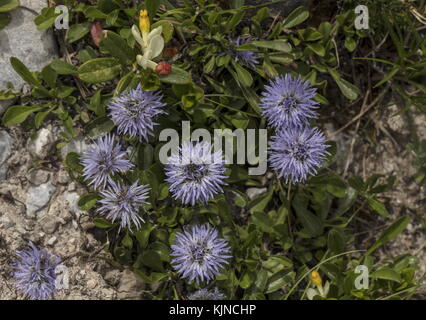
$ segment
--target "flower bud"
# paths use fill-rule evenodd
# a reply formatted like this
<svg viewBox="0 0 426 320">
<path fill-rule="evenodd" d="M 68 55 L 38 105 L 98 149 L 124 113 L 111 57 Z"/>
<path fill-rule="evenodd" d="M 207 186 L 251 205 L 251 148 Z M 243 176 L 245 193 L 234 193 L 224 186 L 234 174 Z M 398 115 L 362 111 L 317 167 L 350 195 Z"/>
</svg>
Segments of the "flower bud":
<svg viewBox="0 0 426 320">
<path fill-rule="evenodd" d="M 165 61 L 161 61 L 157 66 L 155 70 L 160 76 L 165 76 L 169 75 L 172 70 L 172 66 L 166 62 Z"/>
<path fill-rule="evenodd" d="M 92 39 L 96 46 L 99 46 L 99 44 L 101 40 L 105 35 L 105 33 L 102 27 L 101 22 L 97 21 L 96 21 L 91 24 L 91 26 L 90 31 Z"/>
<path fill-rule="evenodd" d="M 143 35 L 144 34 L 148 34 L 150 31 L 150 23 L 149 19 L 148 12 L 147 10 L 142 10 L 140 11 L 139 22 L 139 27 Z"/>
<path fill-rule="evenodd" d="M 312 271 L 311 274 L 311 279 L 312 283 L 316 285 L 317 287 L 321 287 L 322 285 L 322 280 L 319 273 L 316 271 Z"/>
</svg>

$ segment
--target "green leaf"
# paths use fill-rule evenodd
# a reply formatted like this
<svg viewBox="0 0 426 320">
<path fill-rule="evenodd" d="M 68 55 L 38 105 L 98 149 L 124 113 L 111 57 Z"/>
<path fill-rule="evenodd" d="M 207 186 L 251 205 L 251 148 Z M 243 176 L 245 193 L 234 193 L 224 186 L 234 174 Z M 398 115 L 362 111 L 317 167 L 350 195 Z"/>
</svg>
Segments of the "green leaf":
<svg viewBox="0 0 426 320">
<path fill-rule="evenodd" d="M 305 230 L 310 236 L 315 237 L 321 235 L 323 232 L 324 227 L 322 222 L 319 217 L 314 214 L 307 209 L 307 205 L 308 201 L 301 193 L 297 193 L 293 200 L 292 205 L 300 222 L 305 229 Z"/>
<path fill-rule="evenodd" d="M 148 243 L 151 232 L 155 229 L 155 226 L 150 224 L 151 223 L 145 223 L 143 224 L 142 224 L 140 229 L 135 232 L 135 235 L 141 247 L 142 248 L 146 248 L 146 247 Z"/>
<path fill-rule="evenodd" d="M 112 58 L 97 58 L 88 61 L 79 67 L 78 71 L 80 79 L 88 83 L 97 83 L 112 80 L 118 75 L 120 74 L 121 68 L 116 59 Z"/>
<path fill-rule="evenodd" d="M 162 263 L 161 257 L 160 256 L 156 251 L 150 250 L 144 250 L 142 254 L 141 262 L 145 265 L 151 268 L 156 271 L 163 272 L 164 270 Z"/>
<path fill-rule="evenodd" d="M 377 241 L 370 247 L 366 253 L 366 256 L 370 255 L 374 251 L 381 246 L 397 237 L 401 232 L 405 229 L 409 222 L 409 220 L 408 216 L 403 216 L 397 220 L 385 230 Z"/>
<path fill-rule="evenodd" d="M 322 57 L 326 56 L 325 55 L 325 49 L 321 42 L 317 42 L 315 43 L 308 43 L 306 44 L 308 48 L 312 50 L 313 52 Z"/>
<path fill-rule="evenodd" d="M 284 29 L 288 29 L 300 24 L 307 20 L 309 16 L 309 12 L 304 6 L 300 6 L 291 12 L 287 17 L 284 22 L 283 27 Z"/>
<path fill-rule="evenodd" d="M 112 223 L 102 218 L 95 218 L 93 222 L 94 222 L 95 226 L 102 229 L 108 229 L 114 227 L 115 224 Z"/>
<path fill-rule="evenodd" d="M 346 49 L 350 52 L 353 52 L 355 49 L 357 44 L 355 40 L 351 37 L 346 37 L 345 40 L 344 45 Z"/>
<path fill-rule="evenodd" d="M 224 33 L 228 33 L 233 30 L 234 30 L 237 25 L 241 22 L 246 12 L 245 10 L 240 10 L 236 11 L 231 18 L 227 23 L 225 27 Z"/>
<path fill-rule="evenodd" d="M 68 43 L 72 43 L 81 39 L 89 33 L 90 29 L 90 25 L 87 21 L 86 23 L 74 24 L 67 30 L 66 37 Z"/>
<path fill-rule="evenodd" d="M 43 109 L 46 107 L 44 106 L 13 106 L 9 108 L 8 108 L 4 115 L 3 116 L 2 120 L 4 125 L 6 126 L 10 126 L 15 125 L 21 123 L 26 120 L 27 117 L 33 113 Z"/>
<path fill-rule="evenodd" d="M 165 43 L 169 42 L 173 37 L 174 29 L 173 24 L 168 21 L 164 20 L 159 20 L 161 21 L 158 21 L 151 26 L 151 29 L 158 28 L 156 27 L 162 26 L 162 34 Z"/>
<path fill-rule="evenodd" d="M 339 73 L 336 71 L 328 67 L 328 71 L 335 81 L 341 91 L 344 95 L 346 97 L 350 100 L 356 100 L 358 97 L 360 93 L 358 88 L 354 85 L 347 81 L 341 78 Z"/>
<path fill-rule="evenodd" d="M 29 84 L 35 86 L 41 86 L 41 84 L 40 83 L 28 69 L 18 58 L 12 57 L 11 56 L 10 61 L 10 62 L 13 68 L 20 77 Z"/>
<path fill-rule="evenodd" d="M 100 43 L 100 47 L 102 51 L 106 50 L 108 52 L 114 57 L 119 60 L 121 64 L 125 65 L 129 65 L 135 62 L 136 58 L 136 54 L 132 48 L 127 44 L 127 41 L 117 34 L 111 31 L 108 31 L 107 36 L 103 38 Z"/>
<path fill-rule="evenodd" d="M 252 216 L 254 224 L 259 227 L 260 230 L 267 233 L 274 233 L 274 231 L 273 227 L 274 223 L 271 218 L 267 215 L 261 212 L 254 212 Z"/>
<path fill-rule="evenodd" d="M 80 173 L 82 173 L 84 168 L 80 163 L 80 156 L 79 154 L 74 152 L 69 152 L 71 153 L 68 153 L 65 159 L 65 164 L 70 168 Z"/>
<path fill-rule="evenodd" d="M 161 4 L 161 1 L 157 0 L 145 0 L 145 5 L 146 9 L 148 12 L 151 23 L 152 23 L 154 16 L 155 18 L 156 13 L 159 8 Z"/>
<path fill-rule="evenodd" d="M 38 112 L 35 117 L 34 120 L 36 129 L 38 129 L 40 128 L 42 123 L 46 117 L 52 110 L 50 109 L 42 112 Z"/>
<path fill-rule="evenodd" d="M 0 13 L 2 13 L 10 11 L 16 9 L 20 4 L 18 0 L 0 0 Z"/>
<path fill-rule="evenodd" d="M 373 198 L 368 198 L 367 201 L 369 207 L 374 211 L 385 217 L 389 217 L 389 214 L 385 206 L 380 202 Z"/>
<path fill-rule="evenodd" d="M 55 59 L 57 60 L 52 61 L 50 65 L 52 69 L 56 71 L 58 74 L 63 75 L 68 75 L 77 74 L 78 72 L 76 67 L 75 66 L 64 61 L 59 59 Z"/>
<path fill-rule="evenodd" d="M 333 229 L 329 231 L 328 236 L 327 245 L 329 249 L 331 252 L 338 253 L 336 254 L 343 252 L 343 249 L 344 251 L 346 245 L 344 237 L 342 233 L 339 229 Z"/>
<path fill-rule="evenodd" d="M 270 49 L 287 53 L 291 52 L 292 48 L 290 44 L 285 40 L 273 40 L 271 41 L 252 41 L 254 42 L 250 43 L 259 48 L 263 48 Z"/>
<path fill-rule="evenodd" d="M 381 279 L 394 281 L 400 283 L 402 280 L 400 274 L 397 273 L 397 272 L 390 268 L 386 267 L 383 268 L 378 270 L 371 274 L 371 278 L 376 279 Z"/>
<path fill-rule="evenodd" d="M 237 74 L 237 78 L 241 84 L 247 87 L 249 87 L 252 85 L 253 81 L 253 79 L 249 71 L 248 71 L 244 68 L 238 63 L 233 60 L 231 60 L 233 66 Z"/>
<path fill-rule="evenodd" d="M 84 211 L 88 211 L 92 208 L 94 207 L 98 200 L 99 200 L 102 198 L 98 195 L 93 193 L 89 193 L 82 196 L 80 198 L 78 202 L 78 205 L 80 209 Z"/>
<path fill-rule="evenodd" d="M 191 82 L 192 82 L 191 75 L 186 71 L 175 66 L 172 66 L 172 70 L 170 74 L 166 76 L 160 76 L 160 81 L 165 83 L 174 84 L 187 84 Z"/>
<path fill-rule="evenodd" d="M 95 139 L 108 133 L 113 129 L 115 125 L 113 121 L 107 116 L 102 116 L 95 119 L 91 122 L 85 127 L 87 134 L 90 138 Z"/>
<path fill-rule="evenodd" d="M 251 272 L 247 271 L 248 272 L 245 272 L 239 281 L 239 286 L 244 289 L 246 289 L 250 287 L 255 279 L 255 274 Z"/>
<path fill-rule="evenodd" d="M 285 275 L 289 272 L 285 270 L 281 270 L 272 275 L 268 280 L 268 282 L 266 288 L 266 294 L 272 293 L 276 291 L 289 284 L 289 280 L 287 276 Z"/>
<path fill-rule="evenodd" d="M 44 30 L 54 25 L 54 24 L 56 20 L 61 14 L 60 12 L 55 13 L 55 7 L 50 7 L 48 8 L 43 8 L 40 15 L 39 15 L 34 19 L 34 23 L 37 25 L 37 29 L 40 30 Z"/>
</svg>

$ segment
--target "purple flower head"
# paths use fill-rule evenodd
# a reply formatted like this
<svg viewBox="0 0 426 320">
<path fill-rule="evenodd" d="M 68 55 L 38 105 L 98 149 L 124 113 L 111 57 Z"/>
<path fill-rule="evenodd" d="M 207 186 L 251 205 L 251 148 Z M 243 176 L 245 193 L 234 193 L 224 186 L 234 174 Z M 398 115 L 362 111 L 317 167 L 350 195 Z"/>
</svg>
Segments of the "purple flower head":
<svg viewBox="0 0 426 320">
<path fill-rule="evenodd" d="M 315 118 L 318 114 L 313 110 L 317 108 L 318 103 L 312 99 L 316 96 L 316 88 L 311 88 L 308 82 L 299 77 L 295 78 L 290 74 L 286 74 L 285 77 L 277 77 L 270 81 L 269 85 L 265 86 L 266 90 L 262 94 L 261 102 L 260 106 L 264 117 L 268 120 L 270 126 L 279 130 L 284 127 L 299 126 L 306 124 L 309 118 Z"/>
<path fill-rule="evenodd" d="M 113 135 L 106 135 L 108 136 L 98 138 L 91 149 L 84 152 L 81 157 L 81 162 L 84 167 L 83 174 L 86 180 L 90 180 L 89 185 L 93 184 L 96 189 L 100 187 L 105 188 L 108 183 L 113 183 L 112 175 L 118 172 L 124 172 L 131 168 L 133 165 L 126 159 L 127 153 L 121 150 L 121 145 L 114 142 L 115 136 Z"/>
<path fill-rule="evenodd" d="M 180 199 L 183 204 L 190 204 L 193 206 L 198 201 L 205 203 L 216 195 L 223 192 L 222 185 L 226 184 L 223 180 L 227 177 L 224 175 L 225 169 L 223 157 L 221 150 L 213 153 L 211 144 L 206 142 L 199 142 L 195 143 L 189 142 L 185 142 L 177 152 L 173 153 L 166 164 L 165 171 L 167 176 L 166 180 L 170 185 L 169 189 L 175 199 Z"/>
<path fill-rule="evenodd" d="M 143 204 L 147 204 L 146 200 L 148 197 L 149 187 L 146 185 L 140 185 L 136 182 L 129 186 L 120 184 L 112 181 L 109 188 L 107 188 L 100 193 L 103 199 L 99 201 L 101 205 L 97 211 L 107 215 L 105 216 L 113 222 L 119 219 L 121 228 L 127 228 L 131 229 L 133 223 L 138 230 L 144 221 L 139 214 L 139 209 Z"/>
<path fill-rule="evenodd" d="M 209 290 L 204 288 L 199 290 L 198 290 L 187 296 L 188 300 L 221 300 L 225 299 L 225 296 L 216 288 L 213 290 Z"/>
<path fill-rule="evenodd" d="M 117 125 L 119 134 L 129 134 L 129 136 L 134 137 L 138 136 L 140 141 L 148 141 L 149 136 L 153 135 L 154 126 L 158 124 L 155 122 L 156 116 L 167 113 L 162 109 L 166 104 L 161 101 L 162 95 L 157 91 L 145 91 L 141 89 L 140 83 L 137 88 L 129 91 L 116 98 L 108 105 L 110 112 L 109 114 L 116 125 Z"/>
<path fill-rule="evenodd" d="M 60 263 L 60 259 L 56 256 L 49 253 L 44 249 L 36 247 L 31 241 L 28 247 L 24 250 L 16 252 L 17 259 L 13 266 L 16 271 L 12 274 L 16 280 L 16 286 L 26 297 L 32 300 L 45 300 L 51 298 L 55 290 L 55 282 L 56 278 L 55 269 Z"/>
<path fill-rule="evenodd" d="M 280 131 L 277 135 L 272 137 L 270 144 L 270 153 L 269 160 L 272 168 L 277 171 L 279 177 L 283 177 L 288 181 L 296 183 L 306 181 L 308 175 L 315 175 L 318 169 L 322 164 L 328 152 L 326 151 L 327 147 L 326 140 L 322 132 L 316 128 L 306 127 L 301 127 L 287 128 Z"/>
<path fill-rule="evenodd" d="M 246 65 L 252 68 L 255 68 L 257 64 L 259 64 L 258 58 L 255 52 L 253 51 L 245 51 L 233 50 L 232 53 L 233 53 L 233 57 L 236 62 L 241 62 Z M 231 39 L 230 41 L 232 45 L 236 48 L 237 48 L 242 45 L 247 43 L 252 39 L 249 37 L 244 37 L 238 36 L 237 38 L 233 40 Z"/>
<path fill-rule="evenodd" d="M 198 283 L 204 281 L 208 281 L 213 280 L 214 276 L 219 274 L 224 265 L 230 262 L 226 260 L 231 258 L 227 241 L 218 237 L 218 231 L 208 225 L 203 225 L 199 226 L 195 226 L 189 229 L 185 229 L 182 233 L 177 233 L 174 245 L 171 246 L 172 251 L 170 256 L 174 257 L 171 262 L 174 269 L 180 274 L 181 278 L 186 278 L 190 281 L 194 280 Z"/>
</svg>

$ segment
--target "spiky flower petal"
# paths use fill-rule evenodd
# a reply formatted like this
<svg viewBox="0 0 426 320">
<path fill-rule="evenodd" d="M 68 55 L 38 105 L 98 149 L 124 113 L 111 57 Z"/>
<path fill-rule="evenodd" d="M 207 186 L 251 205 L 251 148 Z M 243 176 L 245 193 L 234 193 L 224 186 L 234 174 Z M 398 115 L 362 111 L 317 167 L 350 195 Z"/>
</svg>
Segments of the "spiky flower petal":
<svg viewBox="0 0 426 320">
<path fill-rule="evenodd" d="M 112 135 L 106 135 L 108 136 L 98 138 L 91 149 L 85 151 L 81 157 L 81 163 L 84 167 L 83 171 L 83 175 L 86 180 L 91 180 L 88 185 L 94 185 L 95 190 L 100 187 L 105 188 L 107 184 L 113 182 L 112 175 L 119 172 L 124 172 L 131 168 L 133 165 L 126 159 L 127 153 L 121 150 L 121 145 L 114 142 L 116 136 Z"/>
<path fill-rule="evenodd" d="M 267 119 L 270 126 L 279 130 L 284 127 L 299 126 L 306 124 L 309 118 L 315 118 L 318 114 L 313 110 L 318 108 L 318 102 L 313 100 L 316 94 L 316 88 L 310 87 L 310 84 L 299 77 L 295 79 L 291 74 L 287 74 L 283 77 L 277 77 L 270 81 L 269 85 L 264 86 L 266 90 L 262 93 L 260 108 L 261 107 L 263 116 Z"/>
<path fill-rule="evenodd" d="M 107 218 L 114 222 L 117 220 L 120 221 L 121 228 L 132 228 L 132 223 L 139 229 L 144 220 L 139 214 L 139 210 L 142 205 L 147 203 L 146 199 L 148 198 L 149 186 L 145 185 L 140 185 L 136 182 L 130 186 L 126 185 L 122 185 L 113 181 L 110 183 L 110 187 L 100 192 L 103 199 L 99 201 L 101 205 L 98 209 L 99 212 L 105 214 Z"/>
<path fill-rule="evenodd" d="M 209 290 L 204 288 L 199 290 L 198 290 L 188 296 L 188 300 L 221 300 L 225 299 L 225 295 L 218 291 L 217 287 L 213 290 Z"/>
<path fill-rule="evenodd" d="M 13 266 L 16 271 L 12 274 L 16 280 L 16 286 L 28 299 L 35 300 L 44 300 L 52 298 L 55 288 L 55 283 L 56 277 L 55 270 L 61 261 L 58 257 L 47 252 L 45 249 L 36 247 L 31 241 L 28 247 L 21 251 L 16 252 L 17 259 Z"/>
<path fill-rule="evenodd" d="M 175 199 L 180 199 L 183 204 L 189 204 L 194 205 L 198 201 L 205 203 L 216 195 L 223 192 L 222 185 L 226 184 L 223 180 L 227 177 L 224 175 L 225 169 L 223 157 L 221 150 L 213 153 L 211 143 L 203 142 L 194 143 L 190 142 L 185 142 L 179 150 L 171 155 L 167 162 L 165 169 L 167 178 L 166 180 L 170 185 L 169 189 Z"/>
<path fill-rule="evenodd" d="M 301 127 L 287 128 L 280 131 L 277 135 L 272 137 L 270 145 L 270 149 L 269 160 L 272 168 L 278 172 L 279 177 L 283 177 L 287 180 L 295 183 L 299 182 L 303 182 L 307 179 L 309 175 L 315 175 L 318 169 L 322 164 L 328 152 L 326 151 L 327 147 L 326 140 L 322 132 L 316 128 L 306 127 Z"/>
<path fill-rule="evenodd" d="M 162 97 L 159 91 L 145 91 L 141 89 L 140 83 L 137 88 L 129 91 L 114 99 L 108 106 L 110 111 L 109 115 L 113 121 L 117 126 L 119 134 L 127 134 L 131 137 L 138 137 L 140 141 L 148 141 L 149 137 L 153 135 L 154 127 L 158 123 L 154 122 L 158 115 L 167 113 L 162 109 L 166 104 L 161 101 Z"/>
<path fill-rule="evenodd" d="M 241 62 L 246 65 L 252 68 L 255 68 L 258 63 L 259 65 L 258 57 L 256 54 L 256 52 L 247 50 L 242 51 L 236 50 L 238 47 L 249 42 L 252 39 L 249 37 L 244 37 L 238 36 L 237 38 L 233 40 L 231 38 L 231 43 L 235 48 L 236 49 L 232 51 L 234 60 L 237 62 Z"/>
<path fill-rule="evenodd" d="M 224 265 L 229 263 L 228 259 L 231 258 L 230 253 L 230 249 L 226 240 L 219 238 L 217 230 L 207 225 L 196 226 L 190 228 L 176 234 L 176 238 L 174 243 L 171 247 L 172 251 L 170 256 L 174 257 L 171 262 L 174 269 L 180 274 L 181 278 L 186 278 L 190 281 L 200 282 L 213 280 L 216 275 L 219 274 Z"/>
</svg>

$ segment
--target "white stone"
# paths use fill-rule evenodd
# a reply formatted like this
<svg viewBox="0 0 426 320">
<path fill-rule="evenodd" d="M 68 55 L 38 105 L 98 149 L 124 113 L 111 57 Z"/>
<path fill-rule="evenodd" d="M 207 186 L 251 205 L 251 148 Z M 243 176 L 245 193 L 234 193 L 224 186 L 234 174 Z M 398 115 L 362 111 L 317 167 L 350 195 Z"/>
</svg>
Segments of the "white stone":
<svg viewBox="0 0 426 320">
<path fill-rule="evenodd" d="M 2 165 L 9 157 L 11 153 L 12 147 L 12 140 L 11 136 L 5 131 L 4 130 L 0 131 L 0 165 Z"/>
<path fill-rule="evenodd" d="M 34 22 L 35 14 L 29 10 L 22 8 L 18 8 L 10 12 L 11 22 L 4 29 L 0 30 L 0 68 L 1 72 L 0 85 L 0 90 L 6 89 L 8 82 L 13 85 L 15 91 L 20 91 L 24 85 L 25 81 L 15 72 L 10 63 L 10 58 L 15 57 L 22 61 L 28 67 L 30 71 L 39 71 L 52 60 L 57 57 L 57 50 L 53 36 L 52 30 L 46 30 L 42 31 L 38 30 Z M 21 6 L 26 7 L 39 13 L 42 7 L 47 7 L 47 0 L 21 0 Z M 10 105 L 11 101 L 0 101 L 0 114 Z"/>
<path fill-rule="evenodd" d="M 31 154 L 41 159 L 46 158 L 48 154 L 53 142 L 54 142 L 54 137 L 52 131 L 50 127 L 46 127 L 48 128 L 43 128 L 39 130 L 37 136 L 34 140 L 30 139 L 27 143 L 28 150 L 32 153 Z"/>
<path fill-rule="evenodd" d="M 56 189 L 54 185 L 50 183 L 46 183 L 36 187 L 30 187 L 28 190 L 27 201 L 26 199 L 27 215 L 31 215 L 41 210 L 47 205 Z"/>
<path fill-rule="evenodd" d="M 68 153 L 73 152 L 80 154 L 91 147 L 91 145 L 86 143 L 84 137 L 77 137 L 72 140 L 66 145 L 62 148 L 61 149 L 61 155 L 63 159 L 65 159 Z"/>
</svg>

